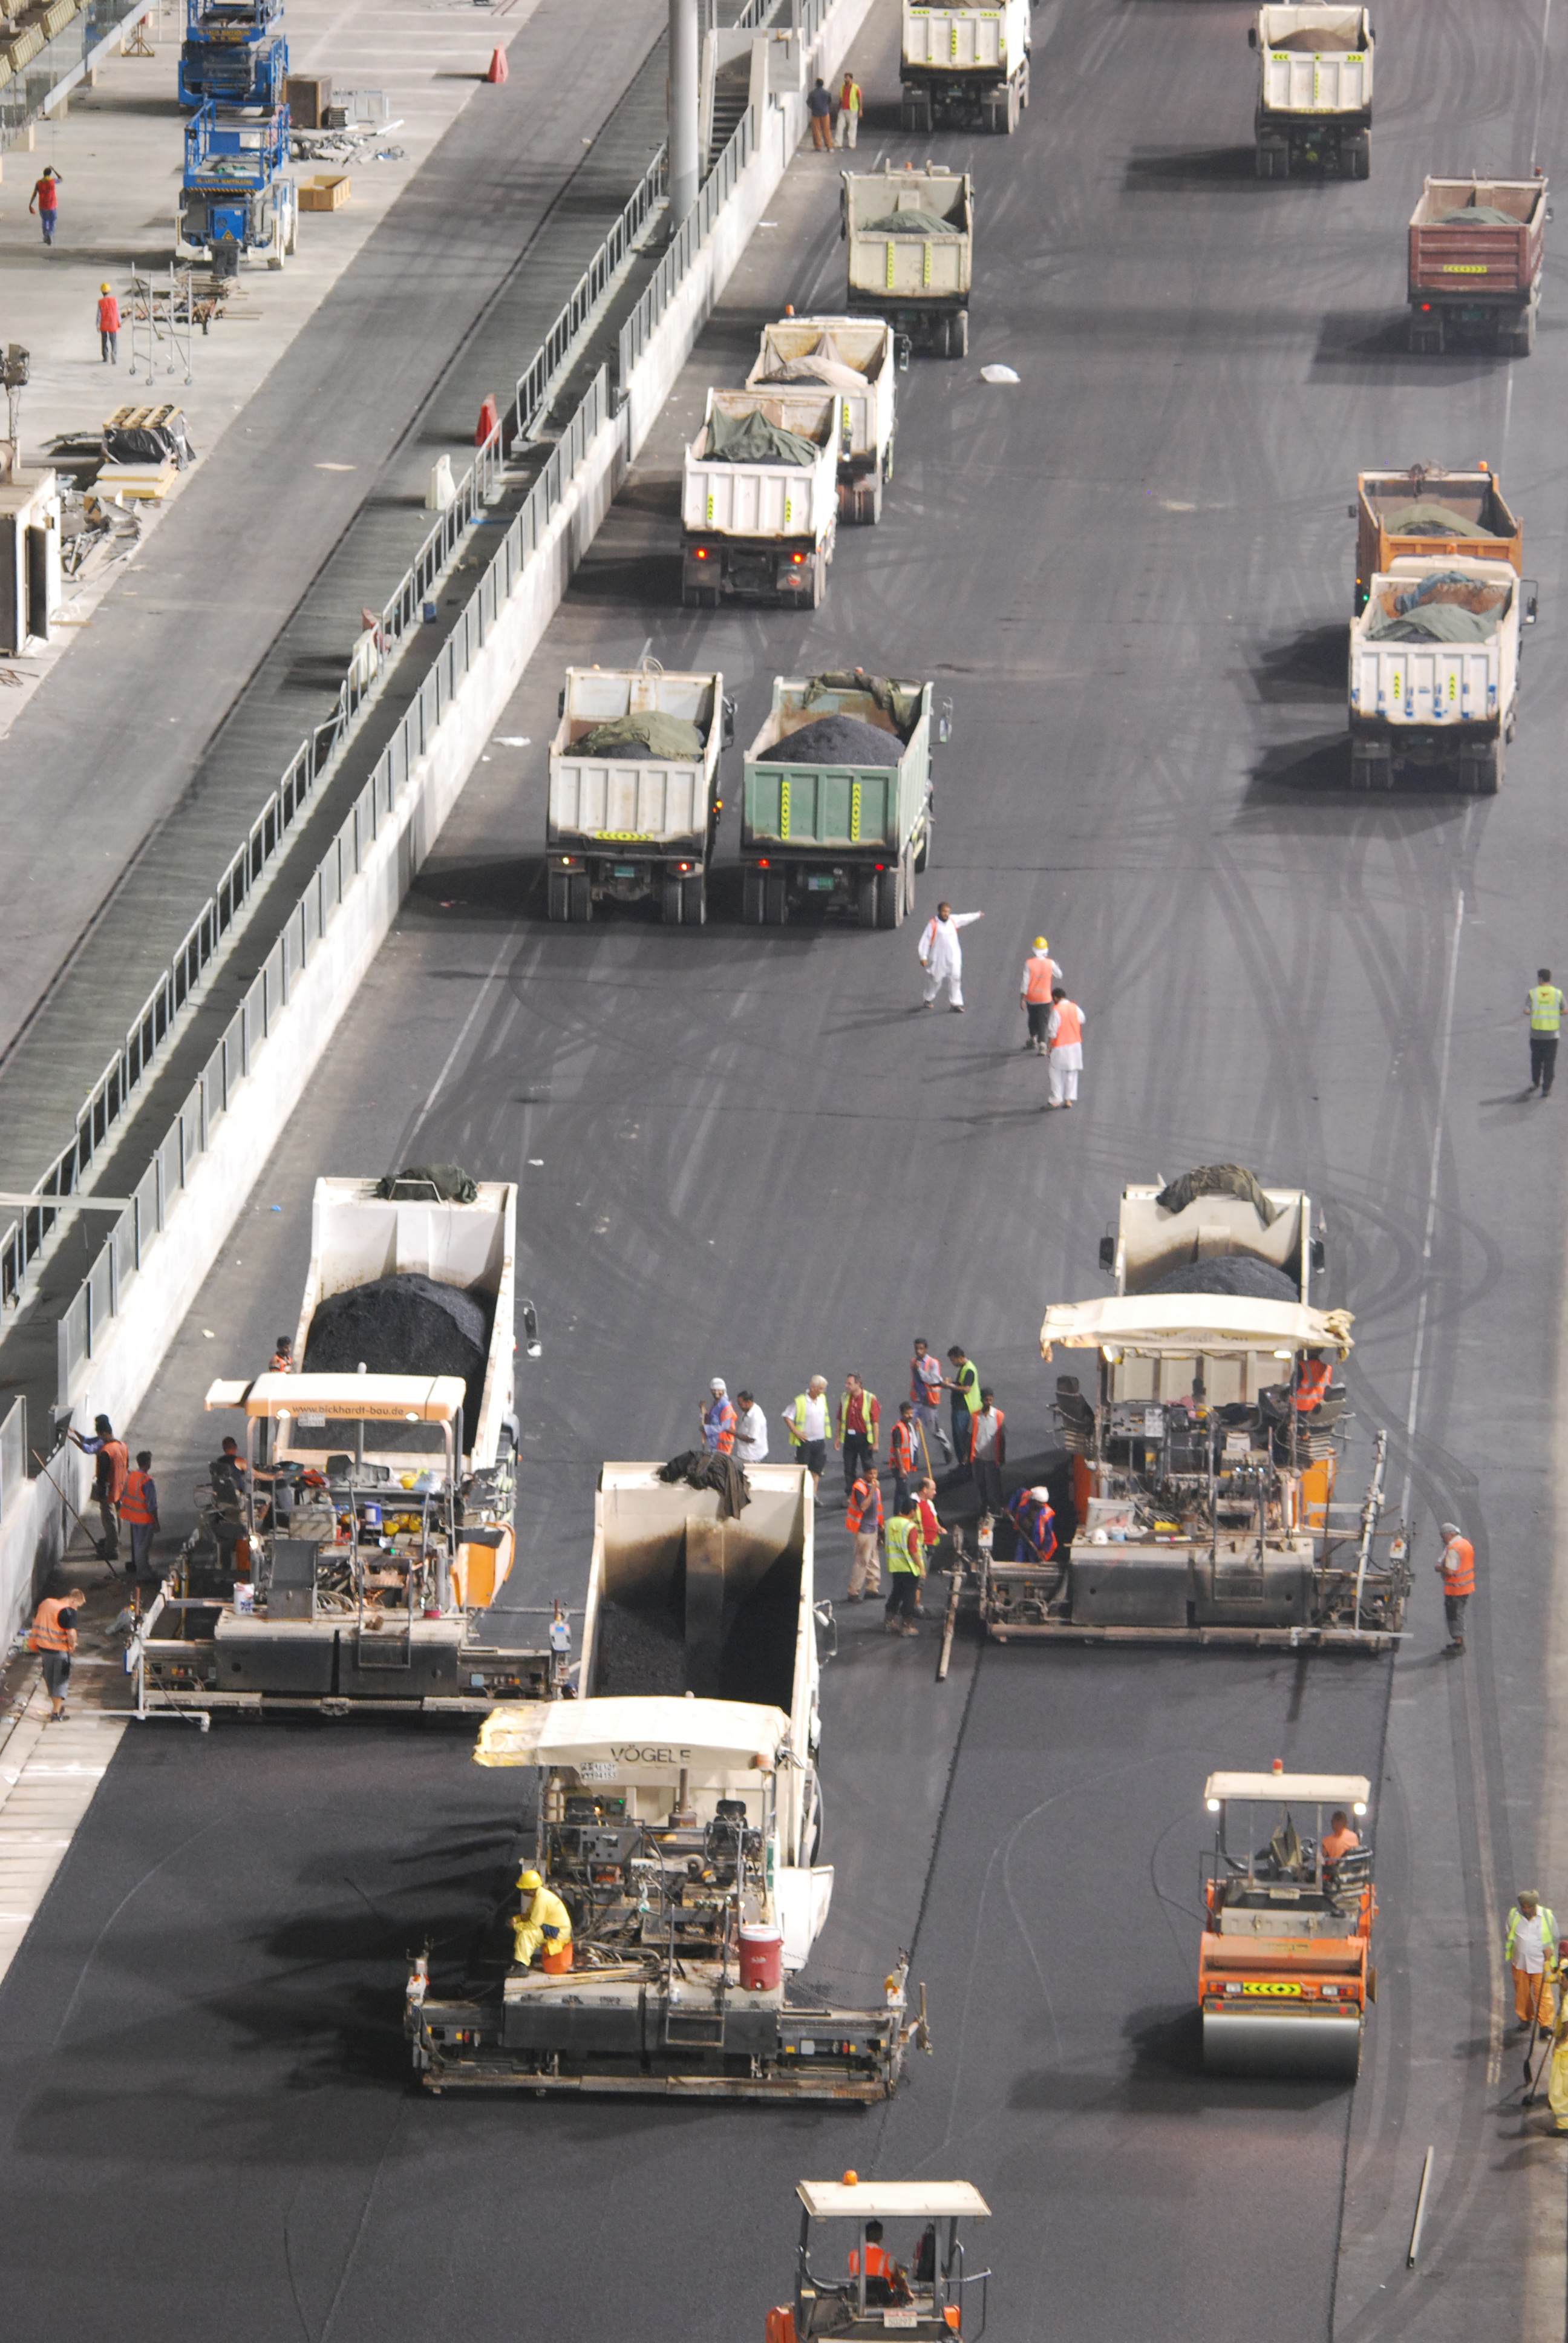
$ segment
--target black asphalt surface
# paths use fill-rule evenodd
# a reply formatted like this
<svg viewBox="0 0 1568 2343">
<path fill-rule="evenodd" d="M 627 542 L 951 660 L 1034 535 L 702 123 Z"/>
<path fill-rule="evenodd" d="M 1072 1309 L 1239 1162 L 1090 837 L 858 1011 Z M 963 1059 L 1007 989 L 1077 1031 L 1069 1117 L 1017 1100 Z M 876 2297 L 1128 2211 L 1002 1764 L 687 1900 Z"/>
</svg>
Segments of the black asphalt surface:
<svg viewBox="0 0 1568 2343">
<path fill-rule="evenodd" d="M 1401 354 L 1403 225 L 1427 168 L 1525 166 L 1542 72 L 1535 22 L 1512 8 L 1382 7 L 1373 176 L 1366 186 L 1256 186 L 1242 11 L 1098 3 L 1036 15 L 1035 103 L 1017 139 L 920 142 L 977 172 L 982 235 L 970 364 L 918 363 L 900 387 L 900 468 L 879 530 L 843 533 L 821 612 L 688 618 L 678 608 L 674 479 L 707 381 L 736 380 L 763 318 L 839 297 L 836 164 L 799 159 L 285 1140 L 138 1424 L 176 1486 L 213 1449 L 206 1383 L 261 1363 L 304 1278 L 312 1179 L 434 1155 L 521 1182 L 519 1285 L 539 1302 L 547 1355 L 522 1373 L 518 1605 L 582 1595 L 597 1463 L 686 1446 L 709 1375 L 752 1386 L 777 1418 L 809 1372 L 858 1368 L 896 1403 L 911 1335 L 965 1342 L 1007 1408 L 1017 1472 L 1045 1451 L 1051 1379 L 1035 1347 L 1042 1304 L 1102 1291 L 1094 1252 L 1123 1182 L 1227 1158 L 1310 1191 L 1328 1224 L 1326 1299 L 1355 1312 L 1353 1467 L 1385 1424 L 1419 1544 L 1411 1641 L 1398 1661 L 960 1647 L 952 1682 L 851 1609 L 824 1687 L 825 1852 L 839 1876 L 815 1974 L 859 1998 L 903 1943 L 930 1989 L 936 2051 L 870 2116 L 420 2099 L 404 2086 L 396 2026 L 405 1946 L 431 1932 L 455 1955 L 506 1880 L 518 1790 L 469 1765 L 466 1736 L 414 1730 L 152 1726 L 128 1736 L 0 1998 L 0 2204 L 16 2332 L 52 2343 L 90 2326 L 345 2343 L 543 2326 L 568 2343 L 638 2331 L 734 2343 L 788 2288 L 796 2178 L 840 2170 L 972 2178 L 990 2198 L 991 2332 L 1090 2343 L 1562 2334 L 1562 2154 L 1521 2109 L 1492 2000 L 1501 1902 L 1545 1856 L 1561 1242 L 1560 1094 L 1524 1096 L 1523 990 L 1539 960 L 1568 960 L 1557 880 L 1564 290 L 1554 261 L 1536 357 L 1416 364 Z M 635 659 L 647 641 L 667 665 L 720 664 L 749 739 L 774 675 L 852 661 L 937 679 L 956 707 L 922 916 L 939 890 L 966 911 L 966 1021 L 920 1013 L 914 933 L 742 930 L 722 873 L 709 930 L 669 933 L 633 912 L 572 931 L 542 921 L 543 752 L 565 664 Z M 1502 797 L 1349 796 L 1342 695 L 1357 464 L 1486 456 L 1502 469 L 1543 597 Z M 1381 1770 L 1379 1996 L 1360 2087 L 1211 2084 L 1196 2067 L 1192 2018 L 1202 1777 L 1217 1763 Z M 1018 969 L 1043 930 L 1089 1015 L 1081 1107 L 1045 1117 L 1042 1068 L 1020 1053 Z M 1446 1661 L 1430 1565 L 1451 1508 L 1474 1536 L 1482 1574 L 1464 1660 Z M 887 126 L 896 12 L 880 6 L 855 61 L 873 103 L 860 159 L 910 151 Z M 1403 2266 L 1422 2152 L 1440 2147 L 1420 2271 Z M 818 1540 L 822 1589 L 841 1588 L 847 1540 L 829 1517 Z"/>
</svg>

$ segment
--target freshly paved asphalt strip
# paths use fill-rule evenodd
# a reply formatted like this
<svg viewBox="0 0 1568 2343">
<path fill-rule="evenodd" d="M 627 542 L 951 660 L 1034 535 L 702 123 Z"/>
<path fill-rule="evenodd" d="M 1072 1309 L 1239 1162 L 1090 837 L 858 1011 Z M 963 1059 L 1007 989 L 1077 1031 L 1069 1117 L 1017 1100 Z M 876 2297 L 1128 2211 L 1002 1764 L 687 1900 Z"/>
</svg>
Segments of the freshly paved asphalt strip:
<svg viewBox="0 0 1568 2343">
<path fill-rule="evenodd" d="M 1562 2177 L 1493 2032 L 1500 1906 L 1543 1858 L 1562 1252 L 1559 1111 L 1525 1097 L 1523 994 L 1539 960 L 1563 963 L 1554 694 L 1562 675 L 1562 321 L 1524 364 L 1402 355 L 1402 228 L 1423 171 L 1446 156 L 1520 168 L 1536 85 L 1536 30 L 1444 7 L 1382 16 L 1375 175 L 1364 186 L 1257 186 L 1251 176 L 1251 63 L 1233 11 L 1111 7 L 1038 14 L 1033 107 L 1016 139 L 918 142 L 978 174 L 982 241 L 969 365 L 919 361 L 900 384 L 900 468 L 879 529 L 843 532 L 821 612 L 687 616 L 674 598 L 678 452 L 709 380 L 734 380 L 765 317 L 838 301 L 837 158 L 801 157 L 325 1063 L 138 1424 L 179 1486 L 211 1451 L 206 1383 L 263 1362 L 304 1278 L 312 1180 L 435 1154 L 521 1183 L 519 1286 L 540 1303 L 546 1357 L 525 1370 L 517 1605 L 582 1596 L 597 1463 L 683 1446 L 712 1373 L 781 1410 L 809 1372 L 860 1368 L 891 1404 L 913 1334 L 965 1342 L 1008 1410 L 1015 1473 L 1045 1451 L 1052 1377 L 1034 1346 L 1042 1303 L 1101 1291 L 1095 1250 L 1123 1182 L 1226 1158 L 1307 1188 L 1328 1224 L 1327 1299 L 1355 1312 L 1350 1491 L 1387 1424 L 1419 1544 L 1410 1641 L 1399 1660 L 962 1648 L 953 1681 L 852 1609 L 824 1686 L 825 1855 L 840 1871 L 819 1969 L 859 1995 L 902 1943 L 929 1986 L 936 2050 L 871 2117 L 425 2098 L 407 2088 L 397 2026 L 404 1952 L 430 1934 L 450 1961 L 504 1886 L 521 1811 L 517 1782 L 471 1766 L 466 1735 L 365 1725 L 129 1733 L 0 1996 L 0 2189 L 19 2331 L 32 2338 L 114 2321 L 135 2338 L 219 2315 L 234 2336 L 383 2340 L 528 2318 L 575 2343 L 639 2326 L 751 2335 L 789 2280 L 794 2180 L 842 2169 L 975 2178 L 997 2207 L 984 2241 L 999 2334 L 1271 2343 L 1561 2334 Z M 851 661 L 936 679 L 956 707 L 921 915 L 940 891 L 986 920 L 966 932 L 966 1019 L 920 1014 L 913 933 L 739 927 L 728 811 L 713 926 L 672 933 L 633 913 L 568 931 L 542 921 L 543 752 L 566 663 L 634 659 L 647 643 L 667 666 L 720 665 L 749 738 L 774 676 Z M 1543 592 L 1503 794 L 1486 804 L 1416 789 L 1369 802 L 1345 789 L 1342 689 L 1357 464 L 1485 455 L 1500 467 Z M 1379 1770 L 1380 1995 L 1356 2090 L 1206 2083 L 1191 2060 L 1202 1774 L 1272 1759 Z M 1043 930 L 1089 1013 L 1081 1106 L 1044 1116 L 1042 1070 L 1019 1049 L 1018 967 Z M 1454 1508 L 1475 1536 L 1482 1573 L 1464 1661 L 1442 1659 L 1433 1524 Z M 873 103 L 860 159 L 917 151 L 888 127 L 894 15 L 881 8 L 855 63 Z M 1425 2144 L 1442 2157 L 1417 2272 L 1403 2257 Z M 822 1591 L 840 1589 L 848 1541 L 831 1521 L 819 1541 Z M 90 2222 L 96 2249 L 61 2269 L 54 2241 Z M 1005 392 L 977 378 L 993 357 L 1022 377 Z"/>
</svg>

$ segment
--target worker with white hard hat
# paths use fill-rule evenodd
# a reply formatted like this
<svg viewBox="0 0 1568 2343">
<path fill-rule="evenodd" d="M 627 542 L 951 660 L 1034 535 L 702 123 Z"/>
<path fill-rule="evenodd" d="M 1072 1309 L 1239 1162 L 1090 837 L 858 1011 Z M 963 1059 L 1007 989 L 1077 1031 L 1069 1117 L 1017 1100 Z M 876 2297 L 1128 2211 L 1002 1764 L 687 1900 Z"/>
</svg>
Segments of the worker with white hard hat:
<svg viewBox="0 0 1568 2343">
<path fill-rule="evenodd" d="M 1053 1508 L 1049 1489 L 1041 1483 L 1018 1491 L 1007 1508 L 1014 1523 L 1018 1543 L 1017 1560 L 1039 1566 L 1054 1557 L 1057 1546 Z"/>
<path fill-rule="evenodd" d="M 572 1920 L 567 1906 L 544 1883 L 538 1871 L 527 1867 L 519 1873 L 517 1885 L 525 1896 L 531 1898 L 527 1909 L 513 1919 L 514 1959 L 518 1966 L 528 1968 L 542 1946 L 547 1954 L 569 1955 L 572 1942 Z"/>
<path fill-rule="evenodd" d="M 732 1453 L 737 1421 L 735 1409 L 728 1395 L 726 1382 L 716 1376 L 710 1382 L 710 1399 L 705 1403 L 699 1403 L 699 1415 L 702 1426 L 703 1446 L 708 1452 L 727 1454 Z"/>
<path fill-rule="evenodd" d="M 1031 953 L 1025 962 L 1020 984 L 1020 1005 L 1028 1017 L 1028 1032 L 1023 1049 L 1036 1054 L 1044 1054 L 1053 987 L 1063 980 L 1060 965 L 1050 956 L 1047 938 L 1040 934 L 1034 939 Z"/>
<path fill-rule="evenodd" d="M 1445 1522 L 1440 1525 L 1444 1546 L 1436 1567 L 1442 1582 L 1450 1652 L 1460 1654 L 1464 1649 L 1463 1624 L 1466 1603 L 1474 1590 L 1474 1545 L 1462 1534 L 1460 1523 Z"/>
</svg>

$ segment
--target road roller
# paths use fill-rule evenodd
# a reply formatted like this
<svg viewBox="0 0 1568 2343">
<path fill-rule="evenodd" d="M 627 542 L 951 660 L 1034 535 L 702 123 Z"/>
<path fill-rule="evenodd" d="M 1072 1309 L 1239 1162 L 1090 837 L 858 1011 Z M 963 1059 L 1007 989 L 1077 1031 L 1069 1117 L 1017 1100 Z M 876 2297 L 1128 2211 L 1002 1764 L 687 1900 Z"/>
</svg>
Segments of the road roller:
<svg viewBox="0 0 1568 2343">
<path fill-rule="evenodd" d="M 990 2218 L 990 2207 L 976 2187 L 965 2181 L 862 2181 L 853 2169 L 838 2181 L 800 2181 L 796 2191 L 801 2209 L 793 2299 L 767 2312 L 764 2343 L 813 2343 L 813 2338 L 882 2338 L 890 2328 L 937 2343 L 983 2335 L 987 2322 L 990 2268 L 975 2266 L 960 2226 Z"/>
<path fill-rule="evenodd" d="M 1353 2082 L 1358 2076 L 1367 2007 L 1375 1998 L 1376 1973 L 1370 1956 L 1376 1906 L 1367 1829 L 1370 1785 L 1366 1776 L 1286 1773 L 1279 1766 L 1267 1773 L 1216 1772 L 1205 1783 L 1205 1806 L 1218 1819 L 1214 1850 L 1204 1865 L 1205 1923 L 1198 1965 L 1204 2066 L 1209 2073 L 1249 2077 L 1282 2076 Z"/>
</svg>

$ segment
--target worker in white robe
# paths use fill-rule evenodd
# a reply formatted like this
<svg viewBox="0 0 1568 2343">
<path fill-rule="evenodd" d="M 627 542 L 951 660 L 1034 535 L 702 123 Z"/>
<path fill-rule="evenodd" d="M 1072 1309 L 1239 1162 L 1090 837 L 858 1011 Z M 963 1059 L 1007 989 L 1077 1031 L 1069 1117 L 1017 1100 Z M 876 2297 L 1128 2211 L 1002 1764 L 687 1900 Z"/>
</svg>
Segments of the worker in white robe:
<svg viewBox="0 0 1568 2343">
<path fill-rule="evenodd" d="M 918 951 L 926 977 L 923 1007 L 933 1008 L 943 984 L 948 986 L 950 1008 L 962 1012 L 962 952 L 958 930 L 984 916 L 981 912 L 955 914 L 947 902 L 941 902 L 922 935 Z"/>
<path fill-rule="evenodd" d="M 1051 1108 L 1070 1108 L 1077 1099 L 1079 1076 L 1083 1063 L 1081 1033 L 1085 1020 L 1081 1011 L 1059 985 L 1053 989 L 1052 1009 L 1047 1024 L 1049 1089 L 1048 1105 Z"/>
</svg>

